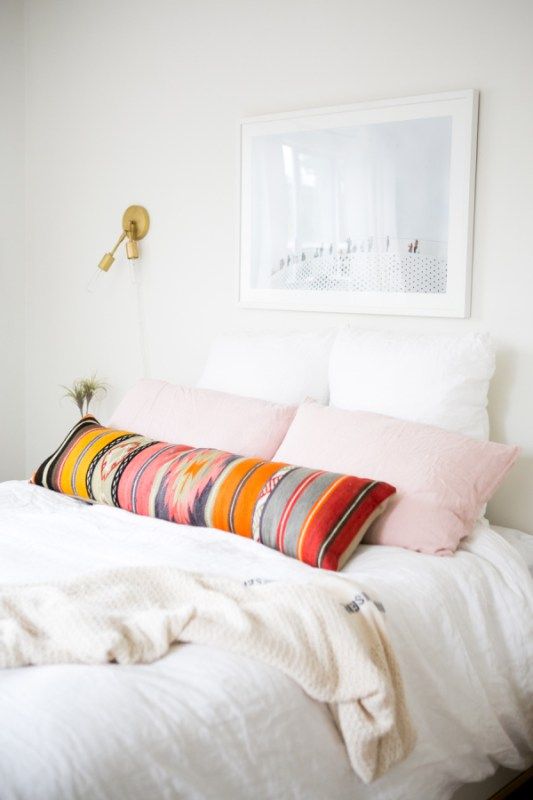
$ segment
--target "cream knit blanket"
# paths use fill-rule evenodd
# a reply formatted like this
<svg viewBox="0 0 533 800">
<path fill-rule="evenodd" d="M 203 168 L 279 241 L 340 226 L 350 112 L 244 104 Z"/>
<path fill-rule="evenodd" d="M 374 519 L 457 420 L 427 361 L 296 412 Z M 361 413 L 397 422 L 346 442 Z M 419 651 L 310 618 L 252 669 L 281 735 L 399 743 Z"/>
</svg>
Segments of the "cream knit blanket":
<svg viewBox="0 0 533 800">
<path fill-rule="evenodd" d="M 364 782 L 370 782 L 410 753 L 415 739 L 405 704 L 400 674 L 385 629 L 380 607 L 345 579 L 319 573 L 313 583 L 265 582 L 257 579 L 245 582 L 190 573 L 173 568 L 145 567 L 100 572 L 65 583 L 4 587 L 0 592 L 0 667 L 65 663 L 99 664 L 112 661 L 124 664 L 151 662 L 162 657 L 175 642 L 186 642 L 210 645 L 254 658 L 280 669 L 316 700 L 330 704 L 345 743 L 353 769 Z"/>
</svg>

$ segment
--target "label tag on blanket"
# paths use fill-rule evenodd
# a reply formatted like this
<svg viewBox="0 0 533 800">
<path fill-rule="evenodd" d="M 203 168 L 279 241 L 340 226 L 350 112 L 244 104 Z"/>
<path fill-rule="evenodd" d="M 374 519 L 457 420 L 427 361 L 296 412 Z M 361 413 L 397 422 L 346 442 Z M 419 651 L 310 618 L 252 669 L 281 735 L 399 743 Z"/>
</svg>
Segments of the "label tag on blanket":
<svg viewBox="0 0 533 800">
<path fill-rule="evenodd" d="M 354 596 L 352 600 L 347 603 L 342 603 L 343 608 L 349 613 L 358 613 L 362 607 L 367 603 L 373 604 L 380 613 L 385 614 L 385 607 L 381 602 L 373 599 L 365 592 L 357 592 Z M 274 579 L 271 579 L 259 577 L 253 577 L 243 581 L 243 586 L 248 587 L 267 584 L 274 582 Z"/>
<path fill-rule="evenodd" d="M 376 601 L 369 597 L 364 591 L 356 594 L 351 602 L 344 605 L 345 610 L 349 613 L 358 613 L 361 607 L 368 602 L 372 603 L 381 613 L 385 613 L 385 609 L 383 605 L 380 601 Z"/>
</svg>

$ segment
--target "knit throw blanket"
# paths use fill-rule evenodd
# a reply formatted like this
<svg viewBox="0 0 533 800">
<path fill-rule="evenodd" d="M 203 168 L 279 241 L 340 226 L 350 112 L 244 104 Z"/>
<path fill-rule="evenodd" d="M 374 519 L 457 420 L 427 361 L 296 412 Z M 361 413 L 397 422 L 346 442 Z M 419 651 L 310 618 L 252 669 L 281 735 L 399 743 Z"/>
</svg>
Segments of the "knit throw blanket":
<svg viewBox="0 0 533 800">
<path fill-rule="evenodd" d="M 313 583 L 267 582 L 257 579 L 243 582 L 185 572 L 174 568 L 145 567 L 100 572 L 65 583 L 4 587 L 0 592 L 0 667 L 69 663 L 98 664 L 109 662 L 124 664 L 151 662 L 164 656 L 172 645 L 179 642 L 206 644 L 251 657 L 281 670 L 299 684 L 313 699 L 330 704 L 355 772 L 367 784 L 408 755 L 414 745 L 414 733 L 406 710 L 400 673 L 384 627 L 382 608 L 344 578 L 320 574 Z"/>
</svg>

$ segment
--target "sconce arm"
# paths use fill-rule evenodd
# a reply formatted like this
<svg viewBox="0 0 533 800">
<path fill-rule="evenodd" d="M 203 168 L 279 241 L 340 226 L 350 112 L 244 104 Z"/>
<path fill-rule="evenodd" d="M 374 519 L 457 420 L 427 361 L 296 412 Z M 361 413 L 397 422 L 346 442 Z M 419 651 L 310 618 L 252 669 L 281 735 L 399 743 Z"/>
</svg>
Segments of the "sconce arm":
<svg viewBox="0 0 533 800">
<path fill-rule="evenodd" d="M 126 231 L 122 231 L 122 232 L 113 248 L 109 253 L 113 256 L 117 249 L 127 236 L 127 232 Z"/>
</svg>

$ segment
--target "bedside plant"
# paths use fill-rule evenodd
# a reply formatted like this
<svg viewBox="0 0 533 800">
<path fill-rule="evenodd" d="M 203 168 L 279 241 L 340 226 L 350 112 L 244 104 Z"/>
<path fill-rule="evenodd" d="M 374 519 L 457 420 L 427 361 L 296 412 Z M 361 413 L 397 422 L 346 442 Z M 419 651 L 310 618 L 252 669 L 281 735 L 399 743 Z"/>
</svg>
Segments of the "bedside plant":
<svg viewBox="0 0 533 800">
<path fill-rule="evenodd" d="M 89 412 L 89 408 L 92 401 L 97 395 L 103 395 L 107 392 L 108 384 L 104 381 L 98 379 L 96 374 L 88 378 L 75 380 L 70 387 L 62 386 L 66 391 L 64 396 L 70 399 L 77 407 L 82 417 Z"/>
</svg>

